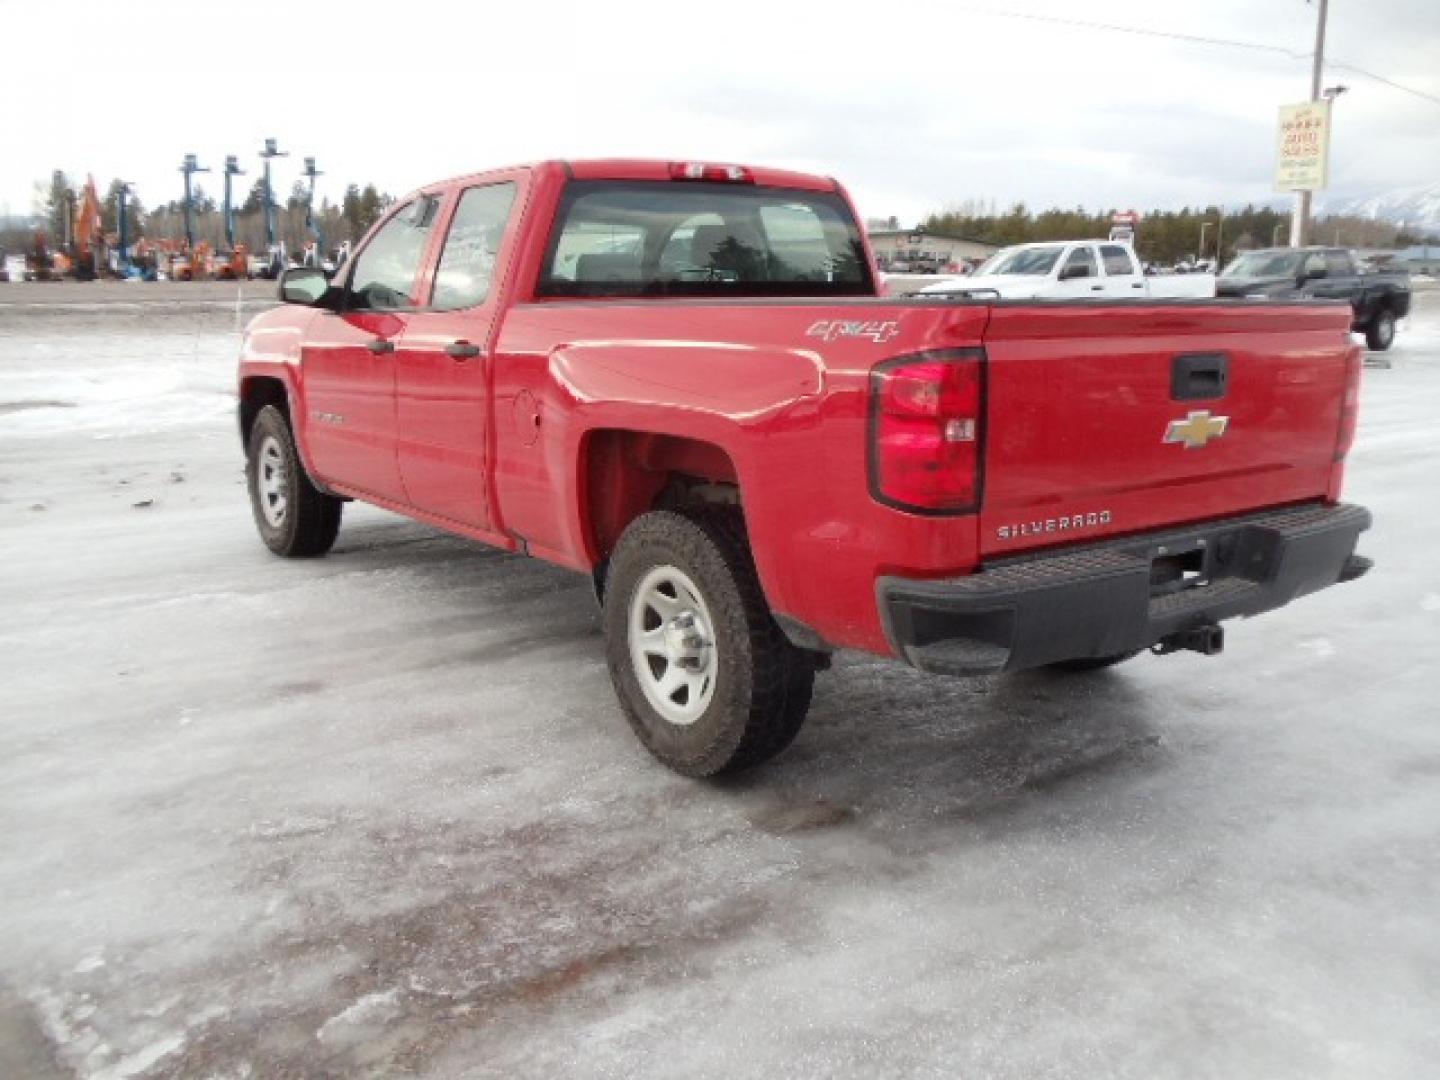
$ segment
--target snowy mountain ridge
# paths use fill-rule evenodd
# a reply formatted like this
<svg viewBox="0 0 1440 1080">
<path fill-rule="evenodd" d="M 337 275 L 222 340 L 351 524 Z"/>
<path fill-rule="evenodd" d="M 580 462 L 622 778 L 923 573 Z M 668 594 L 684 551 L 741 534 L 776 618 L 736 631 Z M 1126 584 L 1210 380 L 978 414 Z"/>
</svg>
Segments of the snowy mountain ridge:
<svg viewBox="0 0 1440 1080">
<path fill-rule="evenodd" d="M 1326 200 L 1320 209 L 1323 214 L 1344 215 L 1386 220 L 1414 229 L 1419 228 L 1440 229 L 1440 182 L 1429 184 L 1395 189 L 1365 197 L 1355 197 Z"/>
</svg>

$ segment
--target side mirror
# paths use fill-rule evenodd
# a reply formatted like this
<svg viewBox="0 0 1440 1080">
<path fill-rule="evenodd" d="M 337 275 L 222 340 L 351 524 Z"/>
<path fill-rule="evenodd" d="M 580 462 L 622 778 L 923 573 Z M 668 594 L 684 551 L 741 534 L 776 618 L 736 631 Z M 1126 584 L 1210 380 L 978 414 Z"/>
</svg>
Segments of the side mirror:
<svg viewBox="0 0 1440 1080">
<path fill-rule="evenodd" d="M 1302 270 L 1300 279 L 1300 283 L 1303 284 L 1309 281 L 1323 279 L 1327 276 L 1327 270 L 1325 266 L 1315 266 Z"/>
<path fill-rule="evenodd" d="M 1085 277 L 1089 276 L 1088 267 L 1083 264 L 1072 264 L 1063 266 L 1059 274 L 1059 280 L 1062 281 Z"/>
<path fill-rule="evenodd" d="M 323 270 L 313 267 L 290 267 L 280 273 L 278 290 L 280 299 L 284 302 L 309 306 L 324 306 L 322 302 L 330 291 L 330 282 Z"/>
</svg>

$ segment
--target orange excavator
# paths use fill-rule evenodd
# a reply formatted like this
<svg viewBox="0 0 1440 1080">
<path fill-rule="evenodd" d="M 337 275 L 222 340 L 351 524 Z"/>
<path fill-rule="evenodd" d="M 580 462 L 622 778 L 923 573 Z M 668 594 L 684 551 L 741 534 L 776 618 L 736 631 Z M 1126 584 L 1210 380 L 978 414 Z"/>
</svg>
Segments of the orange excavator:
<svg viewBox="0 0 1440 1080">
<path fill-rule="evenodd" d="M 250 278 L 249 257 L 248 248 L 243 244 L 238 244 L 232 251 L 216 251 L 209 257 L 209 276 L 216 280 L 242 280 Z"/>
<path fill-rule="evenodd" d="M 88 177 L 77 205 L 70 248 L 67 253 L 70 261 L 69 274 L 80 280 L 92 280 L 98 276 L 104 266 L 101 204 L 92 175 Z"/>
</svg>

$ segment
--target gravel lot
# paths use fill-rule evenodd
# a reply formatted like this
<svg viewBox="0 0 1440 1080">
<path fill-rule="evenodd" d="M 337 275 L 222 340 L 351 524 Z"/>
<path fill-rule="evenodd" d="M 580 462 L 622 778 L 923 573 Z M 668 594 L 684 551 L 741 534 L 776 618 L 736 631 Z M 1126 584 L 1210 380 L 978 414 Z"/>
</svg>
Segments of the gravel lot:
<svg viewBox="0 0 1440 1080">
<path fill-rule="evenodd" d="M 1368 578 L 1231 629 L 1225 657 L 1144 658 L 1100 676 L 943 680 L 849 654 L 821 679 L 810 723 L 787 755 L 743 779 L 699 784 L 670 775 L 640 750 L 613 704 L 587 582 L 537 562 L 493 553 L 372 509 L 352 506 L 333 556 L 310 562 L 273 559 L 252 534 L 233 419 L 235 286 L 0 285 L 0 677 L 0 1076 L 918 1077 L 1420 1077 L 1440 1061 L 1440 669 L 1440 485 L 1440 294 L 1428 293 L 1390 368 L 1370 368 L 1348 494 L 1377 513 L 1361 549 L 1379 564 Z M 256 282 L 247 311 L 274 289 Z"/>
</svg>

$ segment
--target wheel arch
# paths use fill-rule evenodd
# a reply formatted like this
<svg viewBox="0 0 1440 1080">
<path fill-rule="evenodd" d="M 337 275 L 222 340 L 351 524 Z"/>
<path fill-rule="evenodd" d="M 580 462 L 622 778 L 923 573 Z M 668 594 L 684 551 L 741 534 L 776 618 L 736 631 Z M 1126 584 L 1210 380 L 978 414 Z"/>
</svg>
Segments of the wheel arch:
<svg viewBox="0 0 1440 1080">
<path fill-rule="evenodd" d="M 288 387 L 282 378 L 271 375 L 252 374 L 242 378 L 239 389 L 238 423 L 242 445 L 247 445 L 257 417 L 265 405 L 274 405 L 284 414 L 291 425 L 293 434 L 295 426 L 291 411 Z"/>
<path fill-rule="evenodd" d="M 577 471 L 580 499 L 582 540 L 593 574 L 597 596 L 602 596 L 609 557 L 630 522 L 650 510 L 711 503 L 734 505 L 743 516 L 739 470 L 731 453 L 721 444 L 710 439 L 624 427 L 602 427 L 589 430 L 580 444 Z"/>
<path fill-rule="evenodd" d="M 324 492 L 331 493 L 316 471 L 311 460 L 301 421 L 304 417 L 297 417 L 295 409 L 298 395 L 288 379 L 276 374 L 259 371 L 244 373 L 239 384 L 238 422 L 242 448 L 248 447 L 249 439 L 257 417 L 266 406 L 273 405 L 286 417 L 301 462 L 312 483 Z"/>
</svg>

